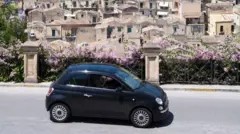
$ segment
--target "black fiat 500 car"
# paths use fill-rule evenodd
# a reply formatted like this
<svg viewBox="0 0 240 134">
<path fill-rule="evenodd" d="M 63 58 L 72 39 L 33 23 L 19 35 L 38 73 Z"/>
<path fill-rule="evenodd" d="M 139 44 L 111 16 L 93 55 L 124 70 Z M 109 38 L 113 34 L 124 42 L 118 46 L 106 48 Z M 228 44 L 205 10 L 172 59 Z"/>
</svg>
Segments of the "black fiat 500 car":
<svg viewBox="0 0 240 134">
<path fill-rule="evenodd" d="M 164 120 L 168 115 L 168 99 L 166 94 L 160 87 L 141 80 L 126 70 L 115 65 L 91 63 L 87 64 L 70 65 L 61 76 L 53 83 L 51 85 L 46 97 L 46 108 L 50 113 L 50 119 L 54 122 L 66 122 L 70 117 L 77 116 L 86 117 L 109 118 L 129 120 L 137 127 L 148 127 L 153 122 Z"/>
</svg>

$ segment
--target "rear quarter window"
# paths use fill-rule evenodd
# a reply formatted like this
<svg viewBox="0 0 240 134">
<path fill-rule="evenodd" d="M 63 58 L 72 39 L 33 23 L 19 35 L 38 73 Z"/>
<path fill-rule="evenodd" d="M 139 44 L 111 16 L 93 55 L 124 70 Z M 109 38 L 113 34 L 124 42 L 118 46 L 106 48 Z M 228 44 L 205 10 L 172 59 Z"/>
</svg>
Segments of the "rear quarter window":
<svg viewBox="0 0 240 134">
<path fill-rule="evenodd" d="M 74 73 L 70 74 L 68 78 L 65 80 L 64 85 L 68 85 L 83 86 L 87 86 L 88 84 L 89 76 L 87 74 L 79 73 Z"/>
</svg>

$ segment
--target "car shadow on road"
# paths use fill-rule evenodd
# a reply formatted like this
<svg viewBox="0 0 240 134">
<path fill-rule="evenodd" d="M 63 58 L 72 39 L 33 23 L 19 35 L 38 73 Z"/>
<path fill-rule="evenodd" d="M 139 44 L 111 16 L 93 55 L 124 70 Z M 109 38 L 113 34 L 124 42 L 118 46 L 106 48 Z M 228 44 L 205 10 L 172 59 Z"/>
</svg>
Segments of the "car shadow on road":
<svg viewBox="0 0 240 134">
<path fill-rule="evenodd" d="M 84 123 L 100 124 L 113 125 L 117 125 L 132 126 L 131 122 L 129 121 L 123 120 L 111 119 L 95 118 L 75 117 L 71 119 L 71 122 Z M 153 125 L 149 128 L 154 128 L 165 127 L 170 126 L 174 119 L 174 117 L 173 113 L 169 112 L 169 115 L 167 119 L 160 122 L 157 122 L 153 123 Z"/>
<path fill-rule="evenodd" d="M 174 120 L 174 116 L 172 112 L 169 112 L 169 114 L 168 118 L 162 121 L 154 123 L 151 127 L 152 128 L 165 127 L 166 127 L 172 124 L 173 120 Z"/>
</svg>

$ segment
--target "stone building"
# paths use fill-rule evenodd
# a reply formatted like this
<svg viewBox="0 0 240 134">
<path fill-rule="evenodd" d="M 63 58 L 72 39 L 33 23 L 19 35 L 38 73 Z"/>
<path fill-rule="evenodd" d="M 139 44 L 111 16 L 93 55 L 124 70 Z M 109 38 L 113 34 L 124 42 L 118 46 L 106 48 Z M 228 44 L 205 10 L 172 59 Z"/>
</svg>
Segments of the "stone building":
<svg viewBox="0 0 240 134">
<path fill-rule="evenodd" d="M 233 14 L 234 28 L 234 34 L 238 34 L 240 31 L 240 5 L 235 5 L 237 6 L 234 6 L 233 10 Z"/>
<path fill-rule="evenodd" d="M 137 6 L 133 5 L 121 4 L 123 5 L 119 5 L 118 8 L 118 9 L 120 12 L 121 13 L 119 17 L 122 18 L 124 17 L 127 18 L 127 16 L 131 17 L 137 14 L 138 14 L 139 10 L 139 8 Z"/>
<path fill-rule="evenodd" d="M 60 39 L 74 44 L 78 44 L 84 42 L 94 42 L 96 39 L 95 24 L 90 24 L 88 21 L 72 19 L 67 19 L 69 20 L 56 20 L 47 24 L 46 25 L 46 38 L 49 42 Z"/>
<path fill-rule="evenodd" d="M 201 1 L 197 0 L 180 0 L 179 9 L 179 14 L 180 20 L 184 21 L 187 24 L 192 23 L 196 23 L 194 22 L 198 23 L 202 21 L 201 18 L 202 14 L 201 9 Z"/>
<path fill-rule="evenodd" d="M 156 6 L 157 10 L 157 14 L 158 18 L 166 17 L 167 16 L 172 13 L 173 7 L 173 0 L 158 0 L 156 1 L 157 5 L 157 8 Z"/>
<path fill-rule="evenodd" d="M 178 15 L 170 15 L 167 17 L 163 18 L 164 21 L 165 19 L 166 24 L 164 26 L 165 35 L 169 36 L 173 35 L 174 36 L 182 36 L 186 34 L 186 26 L 184 22 L 179 19 Z"/>
<path fill-rule="evenodd" d="M 207 21 L 208 25 L 207 25 L 208 30 L 208 34 L 211 36 L 216 35 L 230 35 L 234 32 L 233 15 L 233 5 L 234 4 L 226 2 L 228 3 L 211 3 L 207 4 L 207 15 L 208 19 Z"/>
<path fill-rule="evenodd" d="M 75 18 L 75 19 L 80 20 L 85 20 L 89 22 L 89 24 L 94 24 L 99 23 L 101 19 L 100 17 L 100 13 L 96 11 L 87 11 L 79 10 L 73 13 L 73 14 Z"/>
<path fill-rule="evenodd" d="M 60 4 L 60 6 L 61 8 L 69 10 L 73 12 L 80 10 L 92 10 L 97 11 L 98 5 L 98 0 L 62 0 Z"/>
<path fill-rule="evenodd" d="M 32 22 L 37 21 L 45 22 L 45 16 L 43 10 L 39 9 L 36 9 L 29 11 L 27 15 L 28 22 Z"/>
<path fill-rule="evenodd" d="M 43 10 L 45 17 L 45 22 L 50 22 L 56 20 L 63 20 L 64 13 L 64 9 L 63 9 L 59 7 L 55 7 L 51 8 Z"/>
<path fill-rule="evenodd" d="M 103 19 L 102 23 L 97 25 L 96 26 L 96 41 L 100 41 L 107 40 L 116 39 L 120 42 L 118 43 L 123 43 L 132 42 L 139 45 L 142 33 L 142 29 L 154 23 L 153 19 L 150 17 L 139 16 L 135 15 L 137 16 L 131 16 L 133 17 L 126 16 L 122 18 L 116 18 L 112 17 L 112 18 Z"/>
<path fill-rule="evenodd" d="M 139 0 L 139 11 L 143 14 L 141 15 L 150 16 L 155 16 L 157 13 L 157 1 L 155 0 Z"/>
<path fill-rule="evenodd" d="M 60 1 L 61 0 L 35 0 L 34 4 L 35 2 L 35 7 L 38 8 L 43 9 L 47 9 L 55 7 L 59 7 Z"/>
<path fill-rule="evenodd" d="M 27 19 L 28 17 L 28 22 L 39 21 L 45 22 L 49 22 L 55 20 L 61 20 L 65 18 L 63 18 L 64 14 L 64 10 L 62 8 L 56 7 L 52 7 L 54 8 L 44 9 L 39 9 L 41 8 L 34 9 L 29 11 L 28 14 Z"/>
</svg>

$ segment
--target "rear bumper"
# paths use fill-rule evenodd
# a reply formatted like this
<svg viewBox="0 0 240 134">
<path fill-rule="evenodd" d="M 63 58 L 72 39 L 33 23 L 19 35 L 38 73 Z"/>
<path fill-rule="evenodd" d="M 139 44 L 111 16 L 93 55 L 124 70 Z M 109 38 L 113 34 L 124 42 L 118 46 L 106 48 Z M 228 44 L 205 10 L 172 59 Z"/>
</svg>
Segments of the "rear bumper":
<svg viewBox="0 0 240 134">
<path fill-rule="evenodd" d="M 45 107 L 48 112 L 49 110 L 50 104 L 49 99 L 46 95 L 45 102 Z"/>
</svg>

